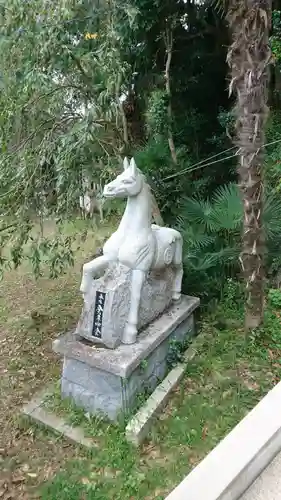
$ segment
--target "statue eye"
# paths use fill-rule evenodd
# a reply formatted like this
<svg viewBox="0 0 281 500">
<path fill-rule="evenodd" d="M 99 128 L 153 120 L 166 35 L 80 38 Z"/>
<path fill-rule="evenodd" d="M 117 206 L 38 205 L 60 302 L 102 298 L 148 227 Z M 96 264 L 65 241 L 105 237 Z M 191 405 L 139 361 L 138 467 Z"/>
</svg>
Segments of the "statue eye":
<svg viewBox="0 0 281 500">
<path fill-rule="evenodd" d="M 124 179 L 123 183 L 128 185 L 132 183 L 132 179 Z"/>
</svg>

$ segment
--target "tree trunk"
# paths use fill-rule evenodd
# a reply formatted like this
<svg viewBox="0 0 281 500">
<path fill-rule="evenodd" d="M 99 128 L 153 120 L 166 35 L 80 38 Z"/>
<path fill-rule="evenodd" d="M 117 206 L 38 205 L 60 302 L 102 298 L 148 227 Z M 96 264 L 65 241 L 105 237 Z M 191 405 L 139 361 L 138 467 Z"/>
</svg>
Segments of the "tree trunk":
<svg viewBox="0 0 281 500">
<path fill-rule="evenodd" d="M 171 154 L 172 159 L 174 164 L 177 164 L 177 158 L 173 135 L 172 130 L 172 111 L 171 96 L 170 73 L 170 68 L 172 59 L 173 37 L 173 33 L 171 28 L 167 28 L 165 37 L 166 53 L 167 55 L 165 67 L 165 72 L 166 92 L 169 100 L 168 105 L 167 111 L 168 115 L 168 142 Z"/>
<path fill-rule="evenodd" d="M 121 85 L 122 77 L 121 73 L 117 76 L 116 95 L 116 104 L 118 105 L 121 118 L 122 121 L 123 137 L 125 147 L 125 151 L 124 152 L 126 156 L 128 154 L 129 142 L 128 129 L 128 125 L 126 115 L 124 109 L 123 101 L 121 99 Z M 116 126 L 118 130 L 118 115 L 117 117 Z"/>
<path fill-rule="evenodd" d="M 246 295 L 245 318 L 245 327 L 247 331 L 259 326 L 263 319 L 264 295 L 264 254 L 265 250 L 263 228 L 263 148 L 265 140 L 265 126 L 268 113 L 267 101 L 268 83 L 268 72 L 271 55 L 269 47 L 269 32 L 271 16 L 271 0 L 230 0 L 227 14 L 232 36 L 232 43 L 229 48 L 227 58 L 231 71 L 230 95 L 234 90 L 237 94 L 236 111 L 236 128 L 237 134 L 236 143 L 239 149 L 240 163 L 238 171 L 239 175 L 239 184 L 243 201 L 244 211 L 244 219 L 240 260 L 245 280 Z"/>
</svg>

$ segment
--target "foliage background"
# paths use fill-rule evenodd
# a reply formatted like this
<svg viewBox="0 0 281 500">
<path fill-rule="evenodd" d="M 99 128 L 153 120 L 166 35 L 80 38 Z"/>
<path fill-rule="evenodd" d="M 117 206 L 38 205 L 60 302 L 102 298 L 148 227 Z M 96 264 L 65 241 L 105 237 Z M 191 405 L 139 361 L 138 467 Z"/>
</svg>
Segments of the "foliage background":
<svg viewBox="0 0 281 500">
<path fill-rule="evenodd" d="M 25 255 L 30 259 L 37 275 L 43 260 L 48 260 L 53 277 L 62 271 L 65 265 L 73 262 L 72 239 L 59 230 L 63 221 L 75 215 L 84 175 L 104 183 L 120 170 L 124 154 L 134 155 L 138 165 L 148 177 L 166 224 L 179 225 L 185 237 L 186 288 L 205 297 L 207 289 L 213 297 L 218 295 L 226 278 L 240 273 L 237 258 L 239 252 L 241 219 L 239 200 L 235 189 L 237 161 L 231 140 L 233 132 L 232 103 L 227 94 L 228 74 L 225 60 L 228 43 L 228 31 L 222 10 L 212 1 L 171 2 L 167 0 L 87 1 L 11 0 L 8 6 L 0 5 L 0 105 L 1 109 L 0 128 L 0 202 L 2 217 L 0 223 L 1 264 L 2 270 L 12 263 L 17 267 Z M 269 228 L 268 275 L 274 278 L 278 271 L 279 219 L 280 159 L 280 59 L 281 29 L 280 12 L 277 5 L 273 14 L 272 49 L 275 56 L 270 89 L 271 118 L 268 127 L 268 142 L 273 143 L 266 150 L 266 185 L 275 198 L 268 201 L 267 223 Z M 46 214 L 57 219 L 58 231 L 53 241 L 45 237 L 42 223 L 39 234 L 32 229 Z M 173 161 L 168 139 L 170 133 L 173 139 L 178 159 Z M 171 62 L 167 76 L 168 41 L 171 41 Z M 168 78 L 171 92 L 166 92 Z"/>
</svg>

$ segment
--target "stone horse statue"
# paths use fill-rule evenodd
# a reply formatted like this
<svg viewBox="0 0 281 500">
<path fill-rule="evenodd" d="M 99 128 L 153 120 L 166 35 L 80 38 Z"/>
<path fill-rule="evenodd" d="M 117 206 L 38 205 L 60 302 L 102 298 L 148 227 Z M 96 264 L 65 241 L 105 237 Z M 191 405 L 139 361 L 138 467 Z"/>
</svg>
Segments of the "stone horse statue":
<svg viewBox="0 0 281 500">
<path fill-rule="evenodd" d="M 182 238 L 180 233 L 176 230 L 151 224 L 152 218 L 152 197 L 150 188 L 141 172 L 137 167 L 133 158 L 130 163 L 126 157 L 124 163 L 124 171 L 114 180 L 105 186 L 103 194 L 105 198 L 128 198 L 125 211 L 118 228 L 103 246 L 103 255 L 96 258 L 83 266 L 83 275 L 80 290 L 85 296 L 91 288 L 92 280 L 100 276 L 108 267 L 112 263 L 119 263 L 132 270 L 129 313 L 122 340 L 123 343 L 130 344 L 136 342 L 139 308 L 142 290 L 148 271 L 157 270 L 167 266 L 172 266 L 175 270 L 172 294 L 173 301 L 179 301 L 181 297 L 181 291 L 183 271 L 182 262 Z"/>
</svg>

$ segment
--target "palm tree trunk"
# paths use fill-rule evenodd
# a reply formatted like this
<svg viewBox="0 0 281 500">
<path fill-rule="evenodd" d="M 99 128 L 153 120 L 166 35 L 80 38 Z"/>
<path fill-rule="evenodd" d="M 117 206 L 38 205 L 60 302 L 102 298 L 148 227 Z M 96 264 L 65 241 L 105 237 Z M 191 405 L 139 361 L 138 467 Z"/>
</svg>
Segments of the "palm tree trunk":
<svg viewBox="0 0 281 500">
<path fill-rule="evenodd" d="M 232 36 L 232 43 L 229 48 L 227 60 L 231 70 L 230 95 L 234 90 L 238 96 L 235 109 L 237 119 L 236 124 L 237 137 L 236 142 L 239 149 L 240 163 L 238 171 L 239 175 L 239 184 L 243 201 L 244 211 L 244 219 L 240 260 L 245 280 L 246 288 L 245 324 L 246 330 L 250 330 L 259 326 L 263 319 L 264 295 L 264 254 L 265 250 L 263 228 L 263 148 L 265 140 L 265 126 L 268 113 L 267 101 L 268 81 L 268 72 L 271 55 L 269 47 L 269 32 L 271 16 L 271 0 L 230 0 L 227 16 Z"/>
</svg>

